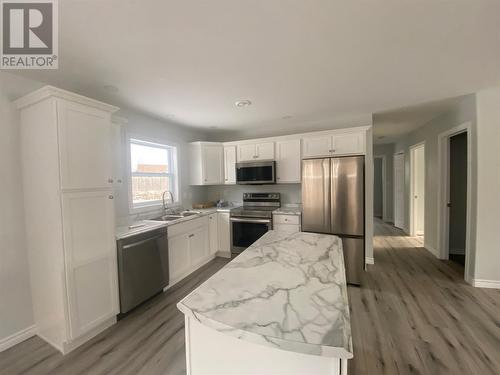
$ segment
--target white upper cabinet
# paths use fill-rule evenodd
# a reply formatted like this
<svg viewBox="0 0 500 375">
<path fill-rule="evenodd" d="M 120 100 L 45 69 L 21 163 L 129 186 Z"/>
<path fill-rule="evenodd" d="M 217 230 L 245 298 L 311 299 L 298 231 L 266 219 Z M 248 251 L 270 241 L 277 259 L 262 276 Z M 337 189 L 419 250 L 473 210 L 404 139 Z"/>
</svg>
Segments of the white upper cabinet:
<svg viewBox="0 0 500 375">
<path fill-rule="evenodd" d="M 203 142 L 195 142 L 190 144 L 190 149 L 191 185 L 218 185 L 224 183 L 224 159 L 223 147 L 221 143 Z"/>
<path fill-rule="evenodd" d="M 237 146 L 238 152 L 238 162 L 249 161 L 255 160 L 256 156 L 256 149 L 255 144 L 243 144 Z"/>
<path fill-rule="evenodd" d="M 323 136 L 306 137 L 302 139 L 302 157 L 305 158 L 313 157 L 330 156 L 332 147 L 331 148 L 332 138 L 330 135 L 321 135 Z"/>
<path fill-rule="evenodd" d="M 332 145 L 333 153 L 337 155 L 360 154 L 365 154 L 365 144 L 366 132 L 354 132 L 352 133 L 341 133 L 337 134 L 332 137 Z"/>
<path fill-rule="evenodd" d="M 356 154 L 365 154 L 365 139 L 366 135 L 365 131 L 355 131 L 350 132 L 320 135 L 316 136 L 307 136 L 302 139 L 302 158 L 326 157 Z"/>
<path fill-rule="evenodd" d="M 62 100 L 57 102 L 59 141 L 61 164 L 61 189 L 110 188 L 113 184 L 111 126 L 110 113 L 105 111 L 77 103 Z"/>
<path fill-rule="evenodd" d="M 301 143 L 300 139 L 293 139 L 276 142 L 277 183 L 300 183 L 301 179 Z"/>
<path fill-rule="evenodd" d="M 261 143 L 256 143 L 240 144 L 237 146 L 238 152 L 238 162 L 251 161 L 268 160 L 272 160 L 275 158 L 274 147 L 274 142 L 265 142 Z"/>
<path fill-rule="evenodd" d="M 274 142 L 268 142 L 264 143 L 260 143 L 256 144 L 256 160 L 271 160 L 275 158 L 274 147 Z"/>
<path fill-rule="evenodd" d="M 236 184 L 236 146 L 224 146 L 224 184 Z"/>
</svg>

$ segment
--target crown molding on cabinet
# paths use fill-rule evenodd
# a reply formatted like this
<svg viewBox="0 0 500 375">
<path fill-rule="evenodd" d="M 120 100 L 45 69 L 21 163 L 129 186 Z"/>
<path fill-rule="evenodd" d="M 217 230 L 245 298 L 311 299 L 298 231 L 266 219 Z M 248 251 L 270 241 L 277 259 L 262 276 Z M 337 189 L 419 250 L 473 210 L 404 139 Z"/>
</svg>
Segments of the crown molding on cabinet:
<svg viewBox="0 0 500 375">
<path fill-rule="evenodd" d="M 113 113 L 119 110 L 119 107 L 111 105 L 65 90 L 50 86 L 45 86 L 14 101 L 18 109 L 21 109 L 37 103 L 50 97 L 55 97 L 88 106 L 108 112 Z"/>
<path fill-rule="evenodd" d="M 266 137 L 253 139 L 248 139 L 222 142 L 223 146 L 235 145 L 248 144 L 265 142 L 274 141 L 286 140 L 312 136 L 331 135 L 340 134 L 340 133 L 344 134 L 352 132 L 355 133 L 355 132 L 366 131 L 372 128 L 372 125 L 366 126 L 358 126 L 354 127 L 342 128 L 327 130 L 316 131 L 303 133 L 297 133 L 286 135 L 270 137 Z"/>
</svg>

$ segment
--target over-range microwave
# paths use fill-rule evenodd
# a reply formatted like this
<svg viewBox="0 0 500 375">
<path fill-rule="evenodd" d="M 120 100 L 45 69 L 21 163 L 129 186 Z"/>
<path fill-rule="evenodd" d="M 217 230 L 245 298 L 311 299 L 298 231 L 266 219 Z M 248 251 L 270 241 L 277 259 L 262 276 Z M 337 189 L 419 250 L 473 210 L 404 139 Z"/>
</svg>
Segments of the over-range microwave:
<svg viewBox="0 0 500 375">
<path fill-rule="evenodd" d="M 251 162 L 246 162 L 236 163 L 236 183 L 244 185 L 255 184 L 276 184 L 276 161 L 267 161 L 255 162 Z"/>
</svg>

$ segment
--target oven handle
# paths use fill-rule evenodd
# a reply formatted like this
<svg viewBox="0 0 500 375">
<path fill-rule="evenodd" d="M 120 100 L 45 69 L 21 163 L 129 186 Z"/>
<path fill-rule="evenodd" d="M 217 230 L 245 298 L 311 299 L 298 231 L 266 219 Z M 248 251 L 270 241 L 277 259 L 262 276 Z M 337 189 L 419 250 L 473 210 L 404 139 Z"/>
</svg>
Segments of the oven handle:
<svg viewBox="0 0 500 375">
<path fill-rule="evenodd" d="M 271 223 L 271 219 L 263 219 L 245 218 L 241 218 L 231 217 L 230 220 L 232 222 L 254 223 L 270 224 Z"/>
</svg>

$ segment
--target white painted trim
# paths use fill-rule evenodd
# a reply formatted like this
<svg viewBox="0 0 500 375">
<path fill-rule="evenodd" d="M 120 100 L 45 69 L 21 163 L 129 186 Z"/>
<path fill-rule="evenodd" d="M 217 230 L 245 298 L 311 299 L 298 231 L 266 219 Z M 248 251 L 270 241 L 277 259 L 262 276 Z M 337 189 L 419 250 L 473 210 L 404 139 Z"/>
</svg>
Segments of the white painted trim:
<svg viewBox="0 0 500 375">
<path fill-rule="evenodd" d="M 438 180 L 438 240 L 440 256 L 441 259 L 449 259 L 449 247 L 448 243 L 449 235 L 449 213 L 447 205 L 449 198 L 449 139 L 453 136 L 465 132 L 467 133 L 467 200 L 466 237 L 465 264 L 464 279 L 472 284 L 474 283 L 471 273 L 471 258 L 470 249 L 472 248 L 471 237 L 472 207 L 471 208 L 472 186 L 472 141 L 471 143 L 472 125 L 470 121 L 441 133 L 438 136 L 438 176 L 441 176 Z"/>
<path fill-rule="evenodd" d="M 26 95 L 14 101 L 14 102 L 18 109 L 21 109 L 37 103 L 50 97 L 54 97 L 65 100 L 82 104 L 91 107 L 106 111 L 107 112 L 113 113 L 119 110 L 119 107 L 113 106 L 78 94 L 48 85 Z"/>
<path fill-rule="evenodd" d="M 0 340 L 0 353 L 36 335 L 36 326 L 32 325 L 15 333 Z"/>
<path fill-rule="evenodd" d="M 475 287 L 482 288 L 500 289 L 500 280 L 496 280 L 476 279 L 471 279 L 471 285 Z"/>
<path fill-rule="evenodd" d="M 400 151 L 393 154 L 393 217 L 394 227 L 402 230 L 407 234 L 407 230 L 405 227 L 405 221 L 406 213 L 404 197 L 405 175 L 404 168 L 405 170 L 406 155 L 404 151 Z M 403 208 L 402 206 L 403 213 L 402 218 L 403 216 L 403 221 L 400 226 L 397 226 L 396 219 L 397 206 L 396 201 L 397 203 L 396 184 L 396 178 L 397 176 L 396 171 L 396 167 L 395 158 L 400 155 L 404 156 L 403 157 Z"/>
<path fill-rule="evenodd" d="M 342 134 L 347 133 L 366 132 L 372 128 L 372 124 L 367 126 L 360 126 L 343 128 L 303 133 L 298 133 L 280 136 L 247 139 L 223 142 L 223 146 L 234 146 L 244 144 L 251 144 L 265 142 L 277 142 L 275 141 L 294 139 L 312 136 L 316 136 Z M 365 146 L 366 148 L 366 141 Z"/>
<path fill-rule="evenodd" d="M 371 265 L 375 264 L 374 257 L 365 257 L 365 264 L 369 264 Z"/>
<path fill-rule="evenodd" d="M 440 252 L 430 245 L 426 243 L 424 243 L 424 248 L 430 252 L 433 255 L 437 258 L 440 259 Z"/>
<path fill-rule="evenodd" d="M 374 163 L 376 158 L 382 159 L 382 190 L 383 198 L 382 215 L 382 219 L 385 223 L 386 222 L 388 221 L 387 214 L 387 186 L 386 179 L 387 175 L 386 162 L 386 156 L 384 155 L 374 155 L 373 159 Z"/>
<path fill-rule="evenodd" d="M 417 149 L 423 147 L 424 149 L 424 172 L 426 169 L 425 146 L 425 141 L 423 141 L 413 145 L 409 147 L 410 160 L 410 181 L 409 204 L 409 232 L 410 236 L 415 236 L 417 235 L 415 227 L 415 206 L 414 197 L 415 193 L 414 188 L 415 183 L 414 179 L 415 169 L 415 165 L 414 154 Z M 425 227 L 425 197 L 426 193 L 425 188 L 426 181 L 425 180 L 425 171 L 424 174 L 424 229 Z M 425 242 L 425 229 L 423 234 Z"/>
</svg>

